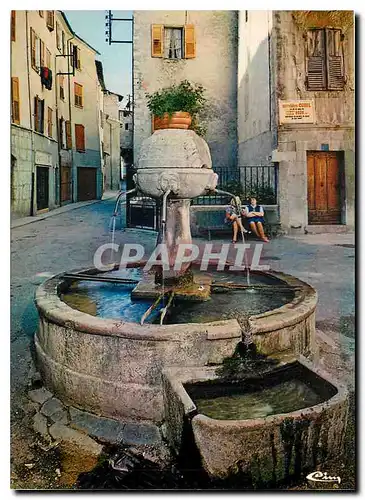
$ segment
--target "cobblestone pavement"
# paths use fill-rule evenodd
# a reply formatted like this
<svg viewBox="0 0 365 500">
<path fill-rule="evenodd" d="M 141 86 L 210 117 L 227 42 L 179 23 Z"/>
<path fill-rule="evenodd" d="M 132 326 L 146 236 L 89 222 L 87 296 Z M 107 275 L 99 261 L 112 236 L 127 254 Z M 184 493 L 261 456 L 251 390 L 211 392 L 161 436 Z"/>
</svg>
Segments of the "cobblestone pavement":
<svg viewBox="0 0 365 500">
<path fill-rule="evenodd" d="M 114 201 L 110 199 L 104 201 L 65 212 L 12 230 L 11 239 L 11 371 L 12 420 L 15 426 L 19 424 L 19 416 L 29 404 L 27 396 L 27 379 L 31 363 L 31 342 L 37 323 L 37 314 L 33 299 L 36 288 L 40 283 L 52 275 L 75 268 L 92 266 L 94 252 L 100 245 L 111 241 L 110 222 Z M 354 348 L 355 315 L 354 282 L 355 278 L 354 259 L 354 234 L 330 234 L 328 235 L 307 235 L 292 237 L 280 237 L 264 246 L 262 264 L 269 264 L 272 269 L 289 273 L 308 282 L 317 289 L 319 296 L 317 312 L 317 326 L 320 338 L 330 353 L 334 353 L 335 346 L 352 371 Z M 152 232 L 130 231 L 120 231 L 125 222 L 120 219 L 117 224 L 116 243 L 143 243 L 150 252 L 155 244 L 156 235 Z M 215 246 L 229 242 L 229 236 L 224 240 L 215 240 Z M 206 240 L 199 239 L 200 244 Z"/>
</svg>

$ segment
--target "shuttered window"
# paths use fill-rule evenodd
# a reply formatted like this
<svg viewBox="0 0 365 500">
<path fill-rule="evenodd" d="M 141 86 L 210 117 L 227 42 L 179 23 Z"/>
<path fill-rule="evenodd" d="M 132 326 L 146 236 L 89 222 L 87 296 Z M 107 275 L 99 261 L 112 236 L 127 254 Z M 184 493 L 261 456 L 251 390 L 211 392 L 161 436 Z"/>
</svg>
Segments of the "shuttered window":
<svg viewBox="0 0 365 500">
<path fill-rule="evenodd" d="M 315 91 L 318 90 L 341 90 L 344 86 L 344 68 L 341 35 L 341 31 L 336 29 L 312 29 L 307 34 L 307 89 Z"/>
<path fill-rule="evenodd" d="M 52 127 L 53 121 L 52 117 L 53 113 L 52 109 L 49 107 L 48 106 L 47 113 L 47 126 L 48 136 L 51 137 L 52 137 Z"/>
<path fill-rule="evenodd" d="M 34 127 L 36 131 L 43 134 L 44 132 L 44 100 L 39 99 L 37 95 L 34 99 Z"/>
<path fill-rule="evenodd" d="M 76 150 L 80 152 L 85 152 L 85 139 L 84 126 L 80 124 L 75 124 L 75 130 L 76 146 Z"/>
<path fill-rule="evenodd" d="M 48 28 L 51 32 L 54 28 L 54 12 L 53 10 L 51 11 L 47 11 L 47 15 L 46 22 Z"/>
<path fill-rule="evenodd" d="M 63 117 L 61 117 L 58 122 L 59 125 L 58 130 L 58 137 L 60 148 L 63 149 L 64 147 L 64 136 L 63 131 L 64 125 L 64 121 Z"/>
<path fill-rule="evenodd" d="M 71 127 L 71 123 L 69 120 L 65 122 L 66 140 L 66 148 L 68 149 L 72 149 L 72 138 Z"/>
<path fill-rule="evenodd" d="M 66 32 L 62 31 L 62 53 L 64 56 L 66 52 L 65 39 L 65 33 Z"/>
<path fill-rule="evenodd" d="M 50 69 L 51 69 L 51 53 L 47 48 L 46 50 L 46 67 Z"/>
<path fill-rule="evenodd" d="M 60 29 L 59 24 L 60 23 L 56 22 L 56 39 L 57 49 L 60 50 L 61 50 L 61 44 Z"/>
<path fill-rule="evenodd" d="M 11 12 L 11 41 L 16 41 L 16 12 L 17 11 L 13 10 Z"/>
<path fill-rule="evenodd" d="M 151 25 L 151 56 L 155 57 L 172 59 L 191 58 L 196 58 L 196 47 L 195 26 L 190 24 L 191 25 L 179 26 L 175 27 L 159 25 Z"/>
<path fill-rule="evenodd" d="M 20 107 L 19 86 L 19 79 L 16 77 L 12 77 L 11 79 L 12 111 L 12 122 L 18 124 L 20 124 Z"/>
<path fill-rule="evenodd" d="M 45 45 L 43 41 L 41 39 L 40 41 L 40 66 L 43 67 L 44 67 L 45 59 Z"/>
<path fill-rule="evenodd" d="M 185 25 L 184 32 L 184 39 L 185 43 L 184 52 L 184 56 L 186 59 L 189 58 L 195 58 L 196 56 L 196 51 L 195 30 L 194 25 Z"/>
<path fill-rule="evenodd" d="M 83 106 L 83 89 L 82 85 L 75 83 L 74 84 L 74 92 L 75 102 L 75 106 L 78 107 L 82 108 Z"/>
<path fill-rule="evenodd" d="M 33 69 L 37 70 L 36 59 L 36 40 L 37 38 L 33 29 L 31 27 L 30 30 L 30 35 L 31 55 L 31 65 Z"/>
<path fill-rule="evenodd" d="M 63 75 L 59 75 L 59 79 L 60 93 L 60 99 L 65 100 L 64 83 L 64 77 Z"/>
</svg>

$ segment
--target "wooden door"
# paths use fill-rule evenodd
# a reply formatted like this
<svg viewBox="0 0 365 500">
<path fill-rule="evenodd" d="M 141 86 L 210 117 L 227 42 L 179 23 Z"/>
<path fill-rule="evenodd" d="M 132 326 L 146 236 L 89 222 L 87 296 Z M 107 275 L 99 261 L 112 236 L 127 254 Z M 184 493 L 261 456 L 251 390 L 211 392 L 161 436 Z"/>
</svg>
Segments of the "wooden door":
<svg viewBox="0 0 365 500">
<path fill-rule="evenodd" d="M 78 201 L 83 201 L 96 199 L 96 168 L 82 167 L 78 167 L 77 185 L 78 197 Z"/>
<path fill-rule="evenodd" d="M 308 224 L 326 224 L 341 224 L 341 181 L 340 164 L 337 153 L 333 152 L 309 152 L 307 155 L 308 199 Z"/>
<path fill-rule="evenodd" d="M 43 210 L 49 208 L 49 167 L 41 167 L 37 166 L 37 171 L 36 169 L 37 175 L 36 179 L 37 193 L 37 210 Z"/>
<path fill-rule="evenodd" d="M 61 166 L 61 203 L 71 201 L 71 188 L 72 184 L 71 177 L 71 167 Z"/>
</svg>

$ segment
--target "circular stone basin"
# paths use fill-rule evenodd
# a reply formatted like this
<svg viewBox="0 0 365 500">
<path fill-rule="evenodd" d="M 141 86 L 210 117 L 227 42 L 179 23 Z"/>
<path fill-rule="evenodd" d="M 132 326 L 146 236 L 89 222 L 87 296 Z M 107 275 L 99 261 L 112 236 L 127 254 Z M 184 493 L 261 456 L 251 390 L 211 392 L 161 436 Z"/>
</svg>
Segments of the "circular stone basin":
<svg viewBox="0 0 365 500">
<path fill-rule="evenodd" d="M 231 292 L 230 301 L 224 293 L 213 295 L 217 299 L 201 303 L 184 303 L 174 318 L 174 313 L 168 318 L 169 324 L 162 325 L 150 323 L 141 326 L 137 321 L 152 301 L 132 301 L 129 296 L 132 286 L 71 282 L 63 273 L 45 281 L 37 290 L 35 300 L 39 315 L 39 326 L 35 336 L 35 343 L 39 369 L 47 387 L 61 399 L 77 407 L 108 417 L 132 420 L 149 420 L 159 424 L 163 419 L 163 405 L 161 372 L 164 367 L 173 366 L 195 367 L 222 363 L 223 359 L 232 355 L 243 334 L 249 332 L 259 351 L 265 354 L 272 354 L 284 351 L 309 356 L 313 350 L 315 315 L 317 295 L 314 289 L 305 283 L 291 276 L 276 272 L 264 273 L 251 273 L 251 282 L 287 285 L 293 289 L 271 297 L 268 302 L 260 291 L 260 300 L 256 301 L 256 292 Z M 228 268 L 221 275 L 221 281 L 235 281 L 246 284 L 245 274 L 227 274 Z M 139 278 L 141 263 L 124 271 L 125 276 Z M 250 295 L 254 297 L 252 312 L 259 312 L 251 315 L 248 308 L 245 312 L 244 305 Z M 101 274 L 97 269 L 77 270 L 92 275 Z M 193 322 L 197 309 L 206 312 L 197 319 L 201 322 Z M 108 317 L 99 317 L 101 303 L 101 313 Z M 238 316 L 243 309 L 243 320 Z M 184 314 L 187 322 L 181 322 Z"/>
</svg>

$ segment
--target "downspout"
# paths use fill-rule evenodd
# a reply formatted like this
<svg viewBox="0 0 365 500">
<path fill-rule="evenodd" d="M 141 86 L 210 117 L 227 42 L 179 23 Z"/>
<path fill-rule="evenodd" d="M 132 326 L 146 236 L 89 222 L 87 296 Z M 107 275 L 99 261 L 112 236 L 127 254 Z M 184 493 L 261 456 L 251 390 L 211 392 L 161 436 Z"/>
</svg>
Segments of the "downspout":
<svg viewBox="0 0 365 500">
<path fill-rule="evenodd" d="M 58 151 L 59 171 L 58 190 L 57 197 L 58 205 L 61 206 L 61 178 L 62 180 L 61 171 L 61 150 L 59 138 L 60 138 L 59 122 L 58 105 L 58 89 L 57 66 L 57 58 L 55 55 L 54 60 L 54 70 L 55 78 L 54 78 L 56 111 L 56 120 L 57 142 Z"/>
<path fill-rule="evenodd" d="M 67 55 L 68 89 L 68 95 L 69 113 L 69 117 L 71 132 L 71 138 L 72 136 L 72 128 L 73 130 L 72 123 L 71 93 L 70 70 L 70 55 L 69 50 L 70 46 L 69 42 L 76 37 L 73 36 L 67 40 Z M 72 188 L 71 186 L 72 196 L 72 202 L 75 202 L 74 189 L 74 175 L 76 172 L 74 168 L 73 144 L 71 140 L 71 170 L 72 174 L 71 179 Z M 76 136 L 75 139 L 76 141 Z"/>
<path fill-rule="evenodd" d="M 30 216 L 34 216 L 35 214 L 34 206 L 35 202 L 35 161 L 34 138 L 32 114 L 31 93 L 30 77 L 29 54 L 29 46 L 28 35 L 29 31 L 28 18 L 28 10 L 26 10 L 26 40 L 27 62 L 27 66 L 28 88 L 29 110 L 30 127 L 31 137 L 31 150 L 32 158 L 31 162 L 32 166 L 31 179 L 31 189 L 30 212 Z"/>
</svg>

